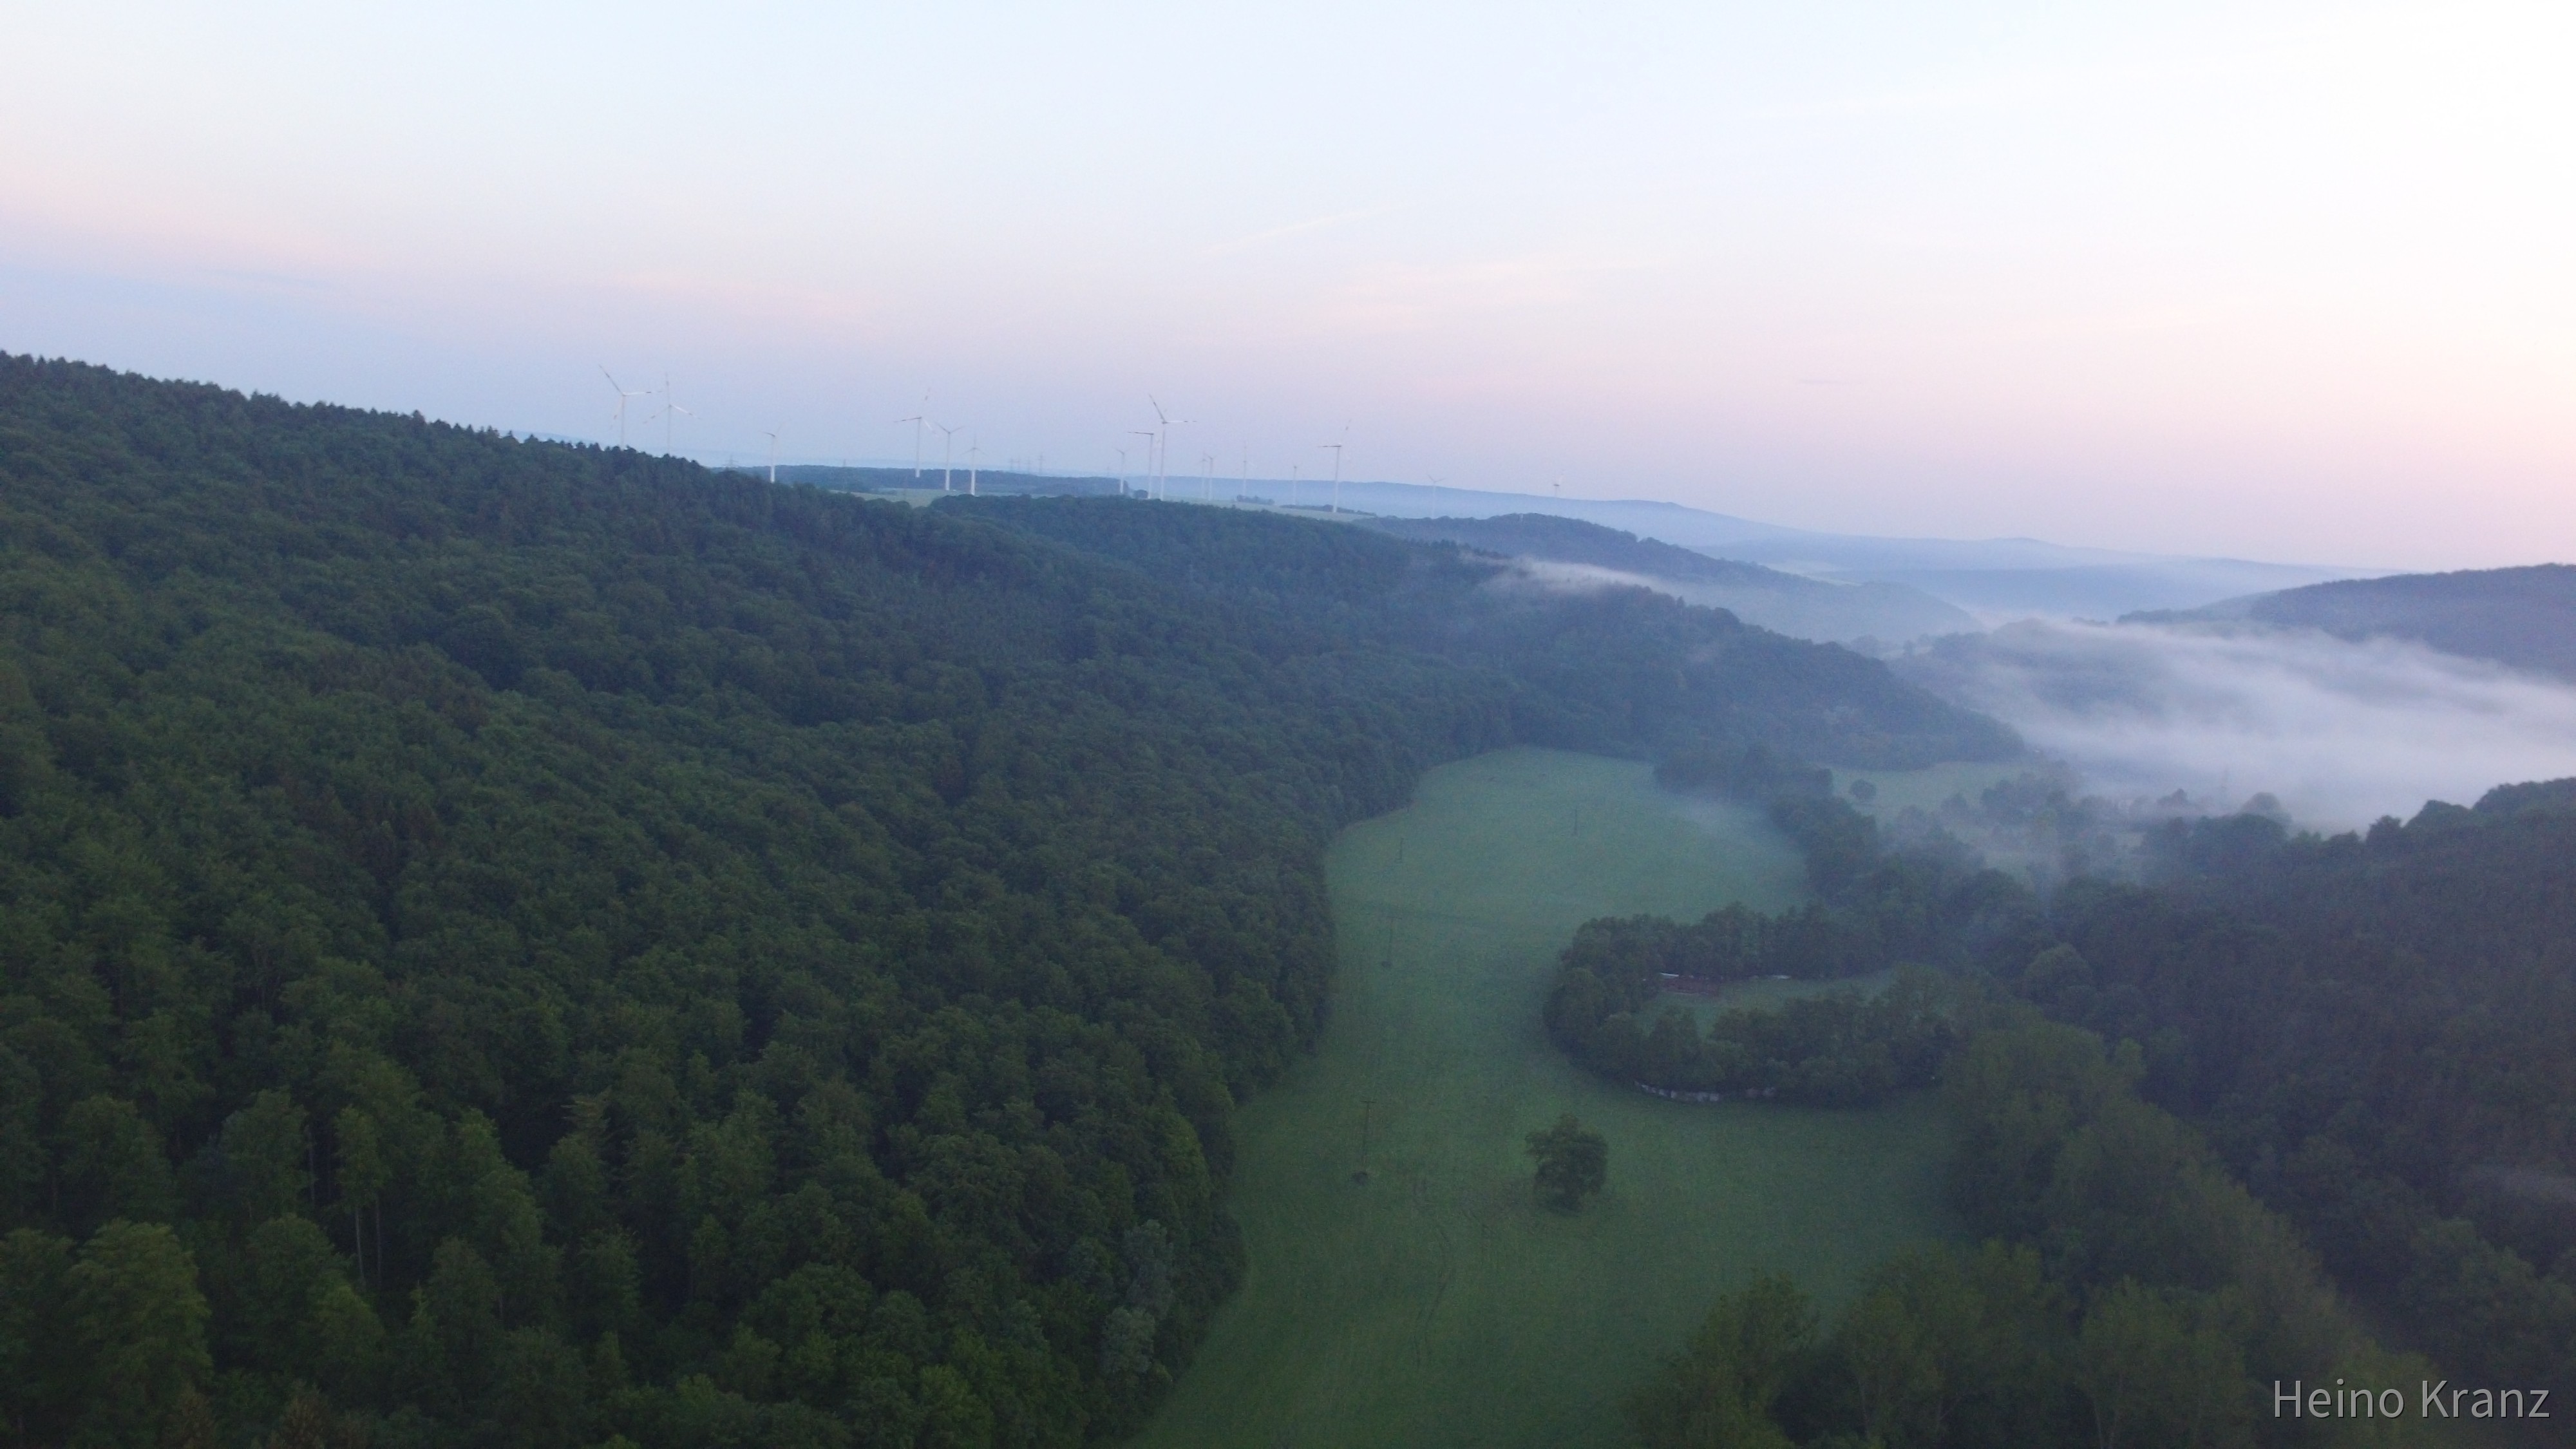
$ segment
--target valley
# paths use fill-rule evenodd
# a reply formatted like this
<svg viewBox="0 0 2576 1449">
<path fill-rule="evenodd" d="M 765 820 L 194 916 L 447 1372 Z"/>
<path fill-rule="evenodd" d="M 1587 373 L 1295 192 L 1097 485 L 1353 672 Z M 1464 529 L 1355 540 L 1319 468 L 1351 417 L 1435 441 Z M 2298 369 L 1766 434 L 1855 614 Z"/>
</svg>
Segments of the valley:
<svg viewBox="0 0 2576 1449">
<path fill-rule="evenodd" d="M 1667 1103 L 1586 1075 L 1545 1039 L 1539 1009 L 1558 952 L 1580 922 L 1604 914 L 1697 915 L 1732 900 L 1775 909 L 1801 897 L 1801 863 L 1788 841 L 1751 809 L 1687 801 L 1655 789 L 1645 764 L 1527 748 L 1496 751 L 1429 772 L 1407 807 L 1345 829 L 1327 859 L 1341 958 L 1332 1017 L 1315 1056 L 1241 1111 L 1230 1207 L 1245 1232 L 1250 1271 L 1139 1446 L 1608 1445 L 1625 1442 L 1620 1400 L 1725 1290 L 1764 1270 L 1792 1269 L 1830 1304 L 1864 1268 L 1903 1246 L 1952 1231 L 1939 1206 L 1943 1131 L 1931 1102 L 1915 1097 L 1871 1112 Z M 1551 1214 L 1533 1202 L 1521 1136 L 1569 1109 L 1610 1140 L 1610 1189 L 1577 1216 Z"/>
</svg>

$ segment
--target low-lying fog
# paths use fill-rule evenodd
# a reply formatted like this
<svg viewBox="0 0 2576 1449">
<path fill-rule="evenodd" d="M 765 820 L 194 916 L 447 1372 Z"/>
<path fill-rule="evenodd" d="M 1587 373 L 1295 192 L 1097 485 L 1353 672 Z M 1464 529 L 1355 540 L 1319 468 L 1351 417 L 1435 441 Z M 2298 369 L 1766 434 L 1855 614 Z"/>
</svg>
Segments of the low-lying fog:
<svg viewBox="0 0 2576 1449">
<path fill-rule="evenodd" d="M 2497 783 L 2576 776 L 2576 688 L 2397 641 L 2347 642 L 2314 632 L 2231 631 L 2189 627 L 2028 622 L 1938 641 L 1889 662 L 1905 676 L 2012 724 L 2038 751 L 2064 759 L 2082 773 L 2084 791 L 2120 799 L 2187 791 L 2196 802 L 2233 806 L 2262 791 L 2277 796 L 2300 826 L 2332 830 L 2362 826 L 2382 815 L 2411 816 L 2429 797 L 2469 804 Z"/>
</svg>

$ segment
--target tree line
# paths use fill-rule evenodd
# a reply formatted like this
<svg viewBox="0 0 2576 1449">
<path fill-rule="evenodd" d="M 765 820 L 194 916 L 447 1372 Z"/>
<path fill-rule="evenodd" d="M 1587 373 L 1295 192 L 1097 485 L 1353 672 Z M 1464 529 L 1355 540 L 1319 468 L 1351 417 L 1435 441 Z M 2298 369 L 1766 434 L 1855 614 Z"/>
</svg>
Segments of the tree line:
<svg viewBox="0 0 2576 1449">
<path fill-rule="evenodd" d="M 1658 765 L 1657 777 L 1665 786 L 1759 804 L 1801 850 L 1815 899 L 1775 913 L 1730 904 L 1690 924 L 1647 916 L 1587 921 L 1562 953 L 1544 1013 L 1550 1036 L 1581 1064 L 1613 1079 L 1670 1091 L 1748 1094 L 1819 1105 L 1865 1106 L 1895 1091 L 1929 1086 L 1960 1037 L 1964 971 L 1992 943 L 2027 940 L 2036 929 L 2037 904 L 2028 889 L 1954 846 L 1887 850 L 1872 818 L 1831 794 L 1831 773 L 1757 744 L 1678 751 Z M 1772 1009 L 1717 1011 L 1704 1027 L 1665 993 L 1684 986 L 1705 989 L 1762 977 L 1833 980 L 1893 969 L 1893 982 L 1872 994 L 1849 988 L 1790 1000 Z"/>
</svg>

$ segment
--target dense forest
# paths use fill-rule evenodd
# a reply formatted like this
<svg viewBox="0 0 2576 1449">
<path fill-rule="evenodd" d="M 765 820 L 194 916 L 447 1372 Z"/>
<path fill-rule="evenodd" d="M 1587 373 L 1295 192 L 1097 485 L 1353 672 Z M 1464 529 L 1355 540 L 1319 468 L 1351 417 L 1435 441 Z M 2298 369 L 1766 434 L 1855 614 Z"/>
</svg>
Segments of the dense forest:
<svg viewBox="0 0 2576 1449">
<path fill-rule="evenodd" d="M 2440 802 L 2357 835 L 2295 835 L 2269 814 L 2168 821 L 2145 836 L 2142 881 L 2071 880 L 2044 896 L 1939 844 L 1886 849 L 1869 820 L 1822 791 L 1823 774 L 1746 749 L 1668 762 L 1668 783 L 1762 800 L 1806 850 L 1819 901 L 1773 916 L 1730 908 L 1695 924 L 1646 919 L 1590 922 L 1565 953 L 1549 1016 L 1558 1041 L 1595 1070 L 1660 1086 L 1770 1079 L 1815 1102 L 1868 1101 L 1873 1093 L 1817 1089 L 1875 1061 L 1886 1087 L 1943 1081 L 1962 1144 L 1953 1184 L 1987 1255 L 1891 1264 L 1886 1292 L 1930 1274 L 1945 1284 L 2010 1281 L 2029 1342 L 2055 1335 L 2062 1410 L 2103 1412 L 2080 1378 L 2095 1311 L 2163 1315 L 2174 1334 L 2211 1333 L 2202 1370 L 2248 1404 L 2257 1386 L 2355 1353 L 2396 1384 L 2347 1311 L 2318 1299 L 2301 1351 L 2274 1346 L 2235 1308 L 2188 1294 L 2313 1298 L 2339 1288 L 2389 1340 L 2470 1386 L 2576 1393 L 2576 886 L 2576 781 L 2500 787 L 2470 808 Z M 1703 1031 L 1659 1000 L 1669 977 L 1838 976 L 1909 960 L 1940 968 L 1945 986 L 1916 985 L 1911 1010 L 1807 1024 L 1786 1012 L 1727 1014 Z M 1781 1399 L 1778 1422 L 1820 1437 L 1872 1391 L 1810 1324 L 1794 1335 L 1813 1403 Z M 1709 1387 L 1713 1349 L 1696 1344 L 1639 1409 L 1649 1442 L 1673 1444 Z M 2155 1431 L 2137 1442 L 2336 1442 L 2322 1429 L 2229 1410 L 2204 1426 Z M 2036 1051 L 2093 1084 L 2015 1103 L 1994 1096 L 1996 1062 Z M 1845 1426 L 1896 1444 L 2040 1443 L 1972 1431 L 1927 1398 L 1911 1430 Z M 1917 1056 L 1913 1074 L 1887 1073 L 1885 1051 L 1917 1041 L 1938 1023 L 1956 1049 Z M 1791 1313 L 1774 1284 L 1711 1321 Z M 2116 1100 L 2120 1135 L 2086 1144 L 2085 1124 Z M 2307 1286 L 2248 1287 L 2258 1258 Z M 1963 1363 L 1919 1372 L 1955 1385 L 1994 1371 Z M 1745 1041 L 1780 1043 L 1766 1062 L 1745 1066 Z M 2109 1221 L 2061 1217 L 2076 1210 L 2130 1215 Z M 1852 1314 L 1888 1312 L 1871 1293 Z"/>
<path fill-rule="evenodd" d="M 1813 900 L 1775 914 L 1729 905 L 1692 924 L 1642 916 L 1586 922 L 1562 954 L 1544 1014 L 1550 1036 L 1582 1065 L 1609 1077 L 1667 1091 L 1757 1097 L 1832 1106 L 1867 1105 L 1897 1090 L 1930 1086 L 1960 1038 L 1966 972 L 1999 947 L 2007 953 L 2041 937 L 2038 904 L 2027 887 L 1978 863 L 1954 842 L 1888 849 L 1874 820 L 1831 794 L 1831 774 L 1756 745 L 1677 751 L 1657 768 L 1665 786 L 1761 804 L 1804 854 Z M 1874 995 L 1847 988 L 1765 1009 L 1720 1011 L 1704 1027 L 1665 993 L 1769 977 L 1831 981 L 1893 968 L 1896 979 Z"/>
<path fill-rule="evenodd" d="M 2143 1090 L 2199 1125 L 2246 1182 L 2300 1225 L 2340 1281 L 2382 1310 L 2443 1367 L 2489 1382 L 2576 1385 L 2576 872 L 2576 781 L 2498 788 L 2471 808 L 2434 802 L 2407 824 L 2385 819 L 2363 836 L 2289 837 L 2276 822 L 2252 816 L 2171 828 L 2164 839 L 2167 883 L 2159 888 L 2086 886 L 2069 889 L 2055 907 L 2064 944 L 2030 961 L 2011 987 L 2058 1017 L 2143 1046 Z"/>
<path fill-rule="evenodd" d="M 0 357 L 0 1434 L 21 1445 L 1043 1445 L 1111 1440 L 1140 1421 L 1241 1269 L 1222 1201 L 1232 1108 L 1314 1039 L 1333 965 L 1318 854 L 1334 828 L 1397 803 L 1428 764 L 1517 740 L 1640 754 L 1774 744 L 1860 764 L 2002 754 L 2014 741 L 1858 659 L 1633 590 L 1569 597 L 1513 586 L 1490 562 L 1314 521 L 1107 499 L 957 500 L 926 512 L 646 457 Z"/>
<path fill-rule="evenodd" d="M 1879 1264 L 1827 1333 L 1793 1279 L 1767 1276 L 1722 1299 L 1689 1343 L 1633 1397 L 1630 1417 L 1646 1449 L 1787 1449 L 1796 1443 L 1845 1449 L 2020 1449 L 2064 1445 L 2223 1449 L 2227 1446 L 2386 1446 L 2448 1442 L 2422 1413 L 2422 1385 L 2441 1376 L 2424 1362 L 2380 1349 L 2339 1300 L 2292 1227 L 2229 1177 L 2189 1126 L 2138 1097 L 2136 1049 L 2109 1052 L 2090 1033 L 2003 1012 L 1949 1063 L 1943 1091 L 1956 1142 L 1952 1190 L 1979 1247 L 1929 1246 Z M 2299 1386 L 2302 1413 L 2276 1413 L 2274 1380 Z M 2306 1413 L 2308 1388 L 2337 1389 L 2325 1417 Z M 2387 1417 L 2385 1388 L 2403 1395 L 2404 1417 Z M 2359 1385 L 2373 1390 L 2366 1418 L 2353 1407 Z"/>
<path fill-rule="evenodd" d="M 1353 527 L 1296 528 L 1279 519 L 1220 510 L 1114 508 L 1062 499 L 949 499 L 937 505 L 1150 569 L 1202 608 L 1223 607 L 1230 637 L 1262 638 L 1277 629 L 1439 658 L 1505 681 L 1515 738 L 1523 742 L 1658 759 L 1695 757 L 1753 746 L 1856 767 L 1908 768 L 1945 760 L 1999 760 L 2021 753 L 2018 738 L 1994 720 L 1946 704 L 1864 656 L 1750 627 L 1728 613 L 1634 587 L 1559 591 L 1452 544 L 1402 545 Z"/>
</svg>

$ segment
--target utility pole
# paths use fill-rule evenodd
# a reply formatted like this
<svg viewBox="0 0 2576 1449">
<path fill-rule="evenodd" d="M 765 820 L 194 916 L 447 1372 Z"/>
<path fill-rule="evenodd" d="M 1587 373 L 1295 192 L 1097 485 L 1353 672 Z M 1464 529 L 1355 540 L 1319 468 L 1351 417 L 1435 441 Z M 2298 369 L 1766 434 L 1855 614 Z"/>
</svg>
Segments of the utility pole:
<svg viewBox="0 0 2576 1449">
<path fill-rule="evenodd" d="M 1371 1178 L 1367 1164 L 1369 1159 L 1371 1116 L 1374 1100 L 1365 1096 L 1362 1100 L 1363 1110 L 1363 1126 L 1361 1150 L 1361 1166 L 1354 1176 L 1354 1183 L 1365 1186 Z"/>
</svg>

